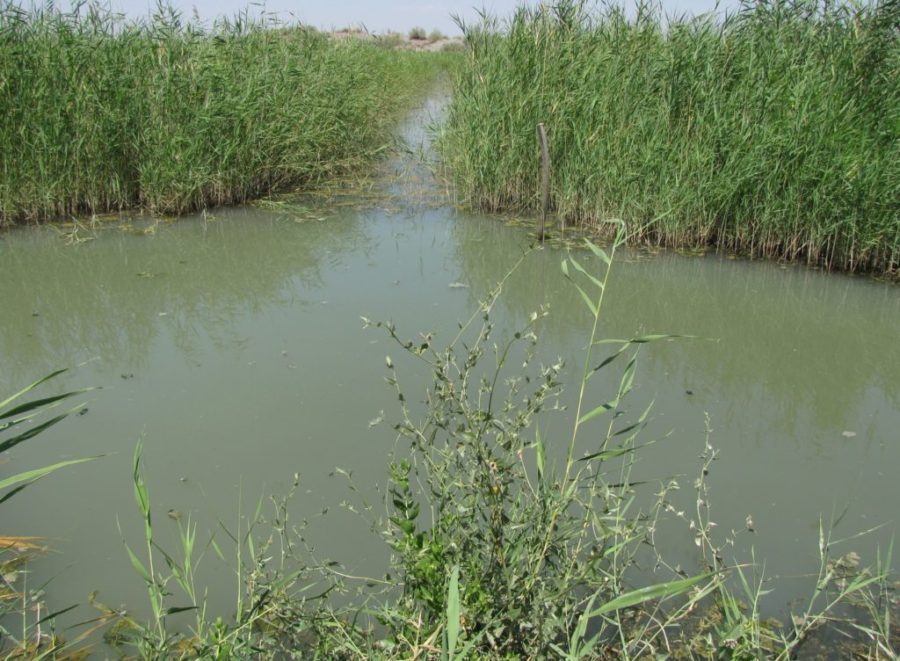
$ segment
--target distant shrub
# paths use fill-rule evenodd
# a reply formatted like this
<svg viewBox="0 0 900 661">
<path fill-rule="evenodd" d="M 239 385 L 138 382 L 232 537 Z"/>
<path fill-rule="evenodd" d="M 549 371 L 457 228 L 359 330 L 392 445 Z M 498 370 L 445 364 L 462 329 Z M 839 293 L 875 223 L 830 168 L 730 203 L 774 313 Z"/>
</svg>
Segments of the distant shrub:
<svg viewBox="0 0 900 661">
<path fill-rule="evenodd" d="M 380 36 L 377 36 L 374 43 L 380 47 L 388 49 L 394 49 L 400 46 L 404 41 L 402 34 L 391 32 Z"/>
<path fill-rule="evenodd" d="M 424 28 L 420 27 L 413 27 L 408 34 L 410 40 L 426 40 L 426 33 Z"/>
<path fill-rule="evenodd" d="M 428 35 L 428 40 L 431 44 L 445 38 L 442 32 L 436 29 Z"/>
</svg>

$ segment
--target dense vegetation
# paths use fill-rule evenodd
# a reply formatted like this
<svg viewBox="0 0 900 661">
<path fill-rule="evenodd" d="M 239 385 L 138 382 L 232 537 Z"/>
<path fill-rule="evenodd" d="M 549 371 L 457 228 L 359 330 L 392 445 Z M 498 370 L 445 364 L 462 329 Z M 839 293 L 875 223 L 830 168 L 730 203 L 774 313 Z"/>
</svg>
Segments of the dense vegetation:
<svg viewBox="0 0 900 661">
<path fill-rule="evenodd" d="M 125 23 L 110 13 L 83 6 L 74 13 L 64 13 L 52 6 L 28 12 L 9 2 L 0 5 L 0 225 L 84 213 L 96 213 L 139 206 L 159 213 L 178 213 L 213 205 L 237 203 L 276 190 L 294 187 L 343 171 L 383 150 L 399 112 L 449 56 L 395 52 L 356 40 L 336 41 L 307 28 L 271 26 L 242 17 L 205 29 L 161 8 L 149 21 Z"/>
<path fill-rule="evenodd" d="M 454 97 L 444 151 L 464 198 L 486 210 L 535 210 L 539 203 L 539 177 L 535 125 L 545 121 L 550 135 L 553 201 L 559 216 L 590 225 L 613 214 L 642 229 L 635 239 L 670 246 L 708 245 L 749 255 L 801 260 L 834 268 L 897 275 L 900 259 L 900 4 L 889 0 L 860 5 L 809 0 L 748 1 L 732 16 L 666 17 L 656 5 L 640 3 L 636 12 L 614 6 L 591 12 L 583 2 L 565 1 L 537 8 L 520 8 L 506 24 L 492 19 L 465 28 L 469 56 Z"/>
<path fill-rule="evenodd" d="M 258 506 L 250 529 L 229 529 L 207 543 L 190 519 L 177 520 L 179 549 L 162 548 L 138 444 L 133 467 L 134 494 L 145 535 L 123 549 L 148 593 L 149 619 L 90 600 L 100 615 L 59 637 L 42 595 L 26 586 L 27 562 L 45 542 L 0 530 L 0 656 L 44 658 L 75 656 L 99 629 L 113 648 L 144 658 L 630 658 L 635 657 L 756 658 L 822 654 L 820 631 L 845 635 L 847 654 L 895 658 L 897 602 L 890 551 L 867 566 L 819 527 L 819 566 L 808 598 L 781 623 L 763 619 L 758 604 L 766 589 L 762 570 L 731 554 L 738 531 L 719 531 L 712 517 L 707 479 L 717 454 L 707 440 L 702 449 L 688 511 L 673 508 L 674 480 L 648 486 L 631 480 L 649 411 L 628 408 L 640 346 L 668 336 L 604 340 L 598 335 L 607 285 L 627 224 L 618 220 L 608 253 L 590 242 L 562 265 L 592 317 L 567 435 L 542 438 L 546 412 L 559 407 L 561 365 L 539 365 L 534 354 L 540 309 L 511 334 L 495 333 L 491 313 L 504 288 L 502 281 L 444 347 L 426 333 L 408 341 L 392 323 L 372 323 L 432 376 L 425 394 L 408 393 L 393 359 L 386 357 L 386 380 L 398 397 L 397 443 L 379 505 L 365 504 L 357 491 L 347 505 L 391 547 L 391 562 L 378 577 L 352 577 L 314 555 L 286 500 Z M 613 211 L 638 228 L 631 238 L 670 244 L 715 243 L 727 249 L 805 259 L 837 267 L 895 272 L 898 266 L 896 29 L 886 5 L 856 10 L 777 2 L 751 7 L 721 24 L 702 20 L 665 23 L 645 8 L 631 21 L 618 9 L 596 16 L 565 0 L 550 10 L 520 10 L 504 34 L 487 24 L 468 31 L 469 68 L 461 74 L 444 146 L 466 195 L 485 208 L 533 208 L 538 195 L 533 124 L 542 119 L 552 130 L 555 206 L 565 216 L 594 224 Z M 165 213 L 228 203 L 317 180 L 359 164 L 382 150 L 402 104 L 440 61 L 355 41 L 335 42 L 306 29 L 273 29 L 240 21 L 203 30 L 164 12 L 145 24 L 124 24 L 103 13 L 27 12 L 5 4 L 0 11 L 0 224 L 138 206 Z M 24 401 L 46 378 L 0 402 L 0 455 L 81 409 L 57 410 L 79 391 Z M 236 569 L 240 583 L 233 613 L 210 614 L 196 570 L 209 549 Z M 676 524 L 697 545 L 697 567 L 671 565 L 655 534 L 662 521 Z M 75 459 L 0 479 L 0 505 L 53 470 L 84 461 Z M 611 400 L 589 401 L 588 381 L 609 377 Z"/>
</svg>

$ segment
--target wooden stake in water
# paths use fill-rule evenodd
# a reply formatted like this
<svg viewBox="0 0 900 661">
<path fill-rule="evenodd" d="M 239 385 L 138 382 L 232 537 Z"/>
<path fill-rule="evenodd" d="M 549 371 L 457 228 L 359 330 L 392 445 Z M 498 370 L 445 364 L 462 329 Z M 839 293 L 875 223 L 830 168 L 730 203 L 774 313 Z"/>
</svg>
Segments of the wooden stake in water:
<svg viewBox="0 0 900 661">
<path fill-rule="evenodd" d="M 550 160 L 549 159 L 549 149 L 546 131 L 543 122 L 537 124 L 537 134 L 538 140 L 541 150 L 541 170 L 542 202 L 541 213 L 537 231 L 538 238 L 543 242 L 545 233 L 545 222 L 549 207 Z"/>
</svg>

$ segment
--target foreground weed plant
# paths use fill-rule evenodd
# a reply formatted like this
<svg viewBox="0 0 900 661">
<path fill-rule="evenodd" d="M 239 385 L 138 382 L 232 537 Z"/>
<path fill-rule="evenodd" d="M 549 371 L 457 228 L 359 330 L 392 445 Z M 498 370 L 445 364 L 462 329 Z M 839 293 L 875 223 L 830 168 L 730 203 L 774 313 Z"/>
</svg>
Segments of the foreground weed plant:
<svg viewBox="0 0 900 661">
<path fill-rule="evenodd" d="M 389 381 L 397 390 L 404 419 L 396 428 L 410 446 L 409 456 L 392 464 L 389 497 L 390 540 L 404 595 L 380 620 L 391 634 L 380 646 L 389 656 L 406 656 L 437 630 L 422 627 L 422 621 L 456 629 L 455 640 L 471 654 L 503 657 L 592 656 L 603 646 L 630 655 L 655 648 L 664 630 L 715 588 L 722 578 L 714 571 L 630 590 L 626 577 L 664 499 L 649 512 L 634 508 L 634 486 L 630 481 L 631 460 L 648 412 L 631 419 L 623 407 L 633 385 L 638 345 L 664 337 L 651 336 L 616 342 L 614 354 L 601 362 L 595 359 L 598 324 L 615 251 L 625 237 L 620 223 L 610 254 L 588 243 L 602 271 L 596 278 L 572 255 L 563 264 L 594 318 L 569 438 L 543 438 L 538 423 L 543 410 L 558 406 L 560 364 L 531 368 L 536 340 L 534 326 L 547 312 L 535 311 L 526 325 L 504 341 L 493 344 L 490 311 L 502 289 L 503 282 L 446 348 L 434 349 L 431 336 L 404 342 L 390 323 L 386 327 L 392 338 L 431 368 L 434 383 L 427 396 L 424 420 L 416 421 L 400 386 L 392 359 L 388 359 Z M 619 356 L 626 362 L 612 400 L 596 405 L 586 401 L 587 382 L 602 375 Z M 662 607 L 680 595 L 683 599 L 668 612 Z M 446 615 L 458 610 L 459 623 Z M 481 324 L 469 338 L 472 327 L 480 318 Z M 565 457 L 562 466 L 550 457 Z M 459 586 L 450 590 L 451 575 Z M 458 602 L 449 599 L 458 590 Z"/>
<path fill-rule="evenodd" d="M 114 623 L 104 632 L 105 643 L 123 654 L 136 653 L 142 658 L 210 659 L 308 657 L 326 649 L 328 626 L 336 617 L 321 600 L 337 587 L 326 564 L 317 564 L 302 541 L 303 527 L 291 524 L 287 505 L 300 482 L 297 475 L 291 492 L 281 500 L 272 499 L 269 511 L 260 499 L 246 529 L 241 528 L 242 515 L 239 511 L 236 529 L 222 520 L 218 524 L 234 554 L 227 559 L 221 543 L 213 535 L 204 543 L 199 545 L 196 523 L 178 518 L 178 548 L 166 550 L 156 539 L 149 490 L 143 478 L 143 447 L 140 441 L 135 448 L 133 464 L 134 499 L 143 522 L 143 549 L 139 552 L 124 542 L 131 564 L 146 586 L 151 619 L 146 622 L 125 609 L 114 609 L 93 600 L 93 606 Z M 227 620 L 221 615 L 209 617 L 205 592 L 195 576 L 208 551 L 234 568 L 237 586 L 235 608 Z M 193 621 L 183 620 L 184 615 L 193 615 Z"/>
</svg>

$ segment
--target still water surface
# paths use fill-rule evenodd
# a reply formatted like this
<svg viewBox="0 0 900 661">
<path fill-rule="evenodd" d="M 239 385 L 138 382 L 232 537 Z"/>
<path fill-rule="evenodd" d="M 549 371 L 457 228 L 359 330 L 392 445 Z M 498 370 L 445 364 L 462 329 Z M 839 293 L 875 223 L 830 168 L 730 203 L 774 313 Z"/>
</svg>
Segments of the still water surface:
<svg viewBox="0 0 900 661">
<path fill-rule="evenodd" d="M 394 439 L 390 423 L 398 419 L 395 395 L 385 383 L 384 355 L 399 353 L 382 332 L 364 329 L 359 317 L 394 321 L 406 336 L 431 330 L 446 341 L 531 243 L 524 230 L 496 218 L 465 214 L 435 200 L 436 186 L 408 156 L 389 165 L 390 175 L 354 204 L 316 204 L 287 210 L 231 209 L 160 225 L 150 234 L 113 226 L 74 246 L 50 228 L 8 232 L 0 240 L 0 393 L 7 393 L 59 367 L 74 367 L 56 387 L 101 386 L 85 397 L 89 410 L 15 450 L 2 475 L 74 457 L 105 455 L 96 461 L 64 470 L 30 487 L 3 508 L 3 534 L 48 536 L 55 551 L 36 565 L 34 582 L 49 580 L 51 607 L 87 602 L 88 592 L 99 589 L 101 602 L 143 610 L 145 595 L 121 542 L 141 546 L 141 526 L 132 498 L 130 462 L 134 445 L 142 438 L 156 526 L 164 540 L 176 527 L 164 512 L 177 509 L 212 533 L 220 520 L 235 528 L 262 495 L 285 493 L 299 472 L 301 489 L 293 504 L 294 517 L 311 521 L 307 537 L 323 557 L 339 560 L 353 573 L 383 574 L 387 552 L 376 534 L 338 505 L 352 495 L 335 467 L 345 469 L 368 498 L 383 481 Z M 676 506 L 687 510 L 706 435 L 706 414 L 720 455 L 710 475 L 714 516 L 721 530 L 742 529 L 749 514 L 757 532 L 739 535 L 738 558 L 749 560 L 751 546 L 776 584 L 766 606 L 776 612 L 804 592 L 817 565 L 818 521 L 842 515 L 836 538 L 884 524 L 880 530 L 837 551 L 861 551 L 865 562 L 895 534 L 900 488 L 900 289 L 861 278 L 720 258 L 628 253 L 615 266 L 600 335 L 614 338 L 655 331 L 698 336 L 651 346 L 641 352 L 632 411 L 656 401 L 646 439 L 666 437 L 640 454 L 634 477 L 651 481 L 647 493 L 672 476 L 684 486 Z M 584 306 L 559 271 L 562 249 L 548 247 L 532 252 L 511 279 L 494 312 L 500 333 L 509 333 L 543 304 L 551 313 L 539 327 L 541 357 L 569 364 L 570 391 L 590 326 Z M 204 562 L 213 611 L 228 616 L 234 597 L 234 574 L 211 553 Z M 685 525 L 665 526 L 668 556 L 690 569 L 696 551 Z M 398 362 L 409 400 L 419 403 L 428 375 L 410 361 Z M 554 414 L 546 429 L 565 429 L 565 414 Z M 73 621 L 92 617 L 90 607 L 82 605 Z M 414 122 L 406 137 L 421 138 Z M 384 411 L 385 423 L 369 427 Z"/>
</svg>

